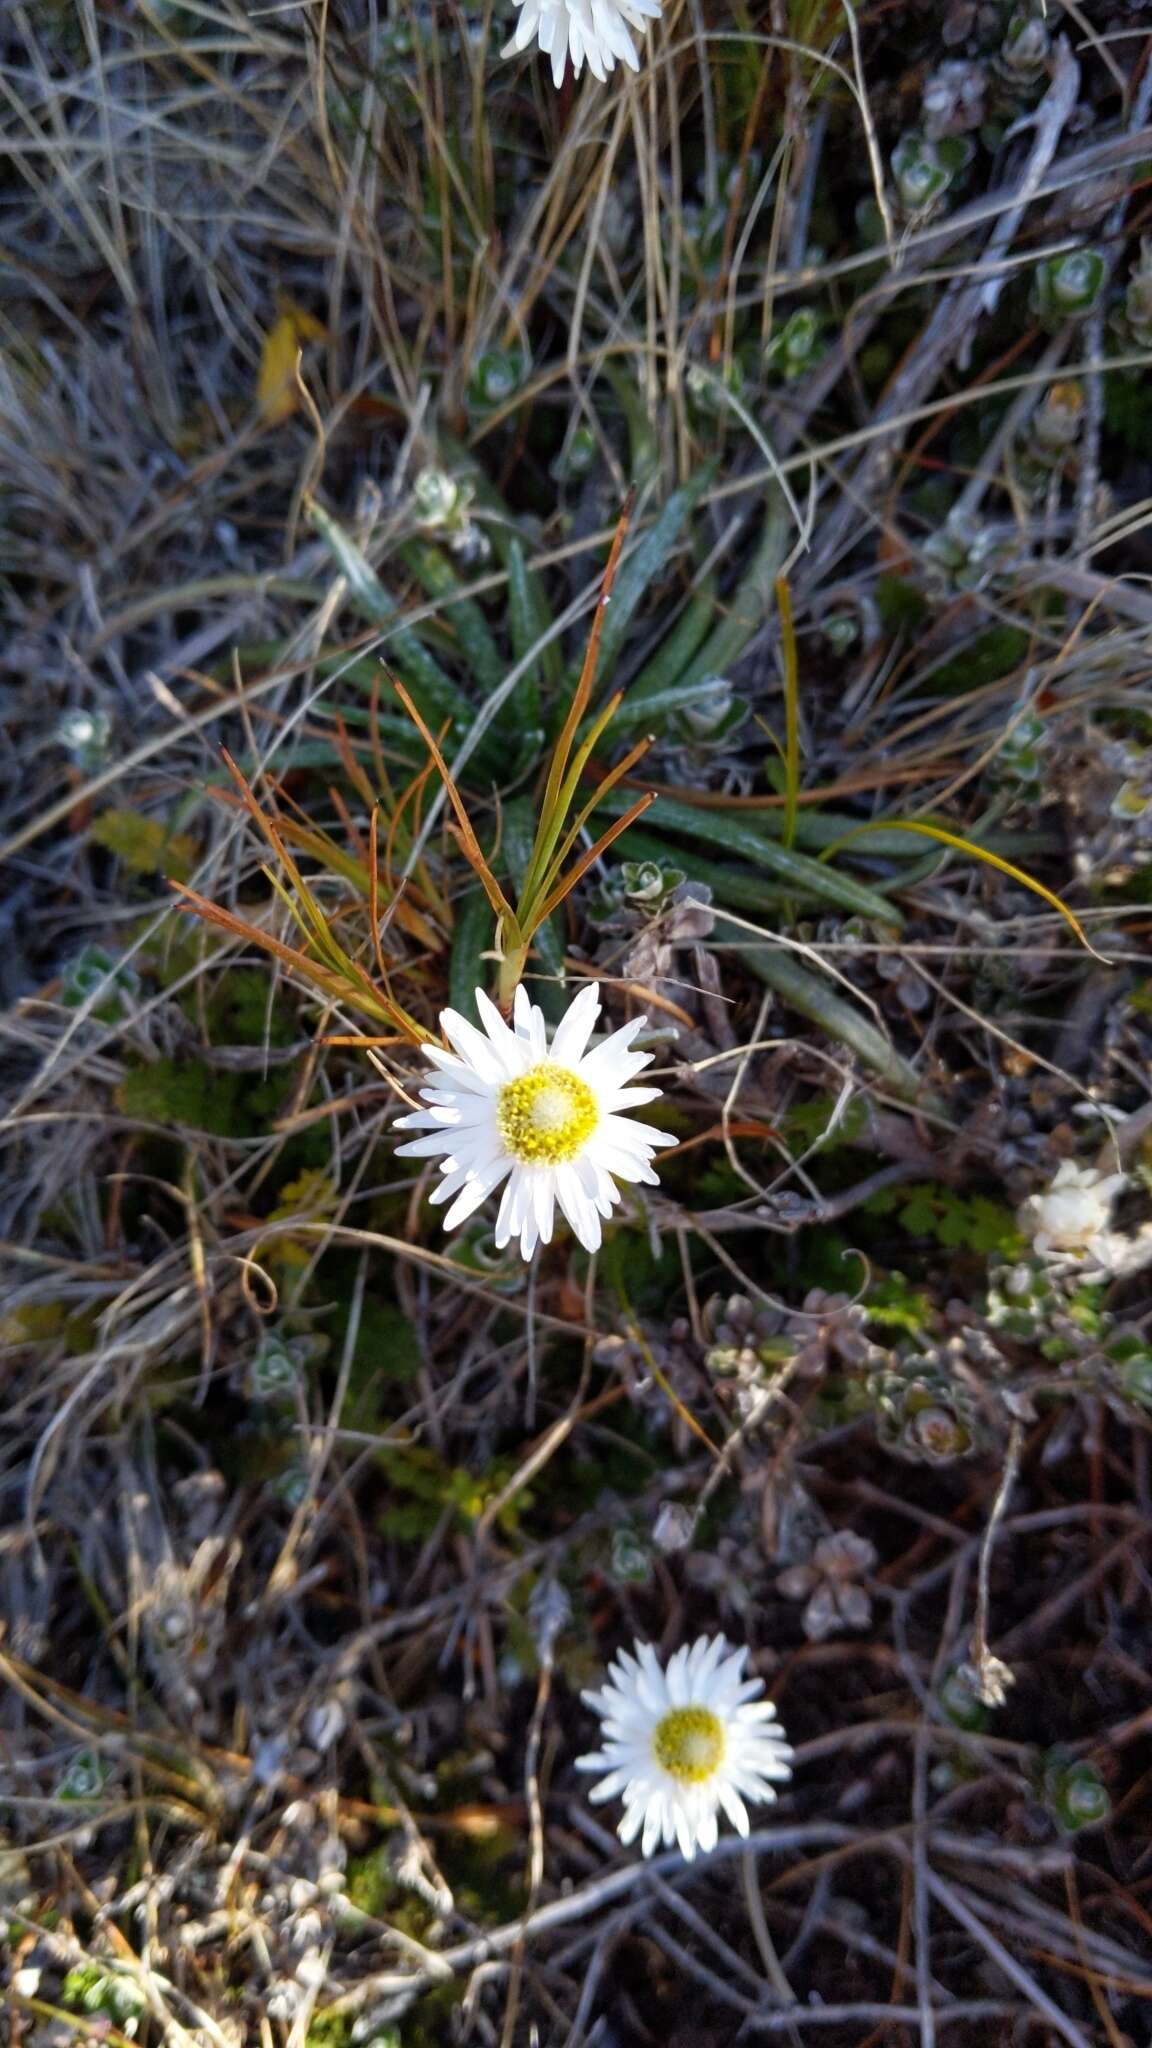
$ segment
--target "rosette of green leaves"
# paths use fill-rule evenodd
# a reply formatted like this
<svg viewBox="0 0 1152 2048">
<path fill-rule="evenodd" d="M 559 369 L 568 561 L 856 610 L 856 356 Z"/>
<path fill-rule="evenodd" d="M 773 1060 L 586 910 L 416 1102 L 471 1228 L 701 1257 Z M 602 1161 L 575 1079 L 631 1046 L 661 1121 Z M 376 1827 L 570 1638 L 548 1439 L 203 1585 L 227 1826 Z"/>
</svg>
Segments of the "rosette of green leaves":
<svg viewBox="0 0 1152 2048">
<path fill-rule="evenodd" d="M 870 1377 L 868 1386 L 878 1437 L 883 1446 L 909 1461 L 934 1466 L 947 1466 L 973 1454 L 983 1447 L 983 1435 L 976 1407 L 968 1389 L 939 1367 L 928 1354 L 912 1354 L 900 1361 L 897 1370 L 884 1370 Z"/>
<path fill-rule="evenodd" d="M 947 137 L 934 141 L 917 131 L 908 131 L 900 140 L 891 155 L 891 168 L 901 206 L 908 217 L 919 217 L 934 209 L 964 171 L 973 154 L 971 142 L 966 137 Z"/>
<path fill-rule="evenodd" d="M 1056 326 L 1071 318 L 1084 316 L 1096 306 L 1107 283 L 1108 267 L 1105 256 L 1097 250 L 1082 248 L 1045 259 L 1037 267 L 1034 278 L 1033 299 L 1036 312 L 1046 325 Z"/>
</svg>

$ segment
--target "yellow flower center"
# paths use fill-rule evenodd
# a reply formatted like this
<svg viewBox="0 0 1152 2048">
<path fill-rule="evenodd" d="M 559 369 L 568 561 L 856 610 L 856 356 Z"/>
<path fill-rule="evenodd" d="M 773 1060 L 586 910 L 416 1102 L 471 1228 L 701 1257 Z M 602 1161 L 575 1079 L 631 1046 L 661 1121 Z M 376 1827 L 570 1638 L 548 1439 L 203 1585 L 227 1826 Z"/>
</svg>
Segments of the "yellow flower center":
<svg viewBox="0 0 1152 2048">
<path fill-rule="evenodd" d="M 700 1706 L 685 1706 L 673 1709 L 663 1716 L 656 1728 L 653 1739 L 653 1752 L 658 1763 L 671 1775 L 684 1784 L 700 1784 L 712 1777 L 722 1761 L 726 1747 L 723 1725 L 715 1712 Z"/>
<path fill-rule="evenodd" d="M 591 1087 L 577 1075 L 552 1063 L 543 1063 L 527 1074 L 501 1087 L 496 1108 L 499 1132 L 507 1149 L 521 1163 L 555 1165 L 573 1159 L 582 1149 L 599 1122 L 599 1109 Z"/>
</svg>

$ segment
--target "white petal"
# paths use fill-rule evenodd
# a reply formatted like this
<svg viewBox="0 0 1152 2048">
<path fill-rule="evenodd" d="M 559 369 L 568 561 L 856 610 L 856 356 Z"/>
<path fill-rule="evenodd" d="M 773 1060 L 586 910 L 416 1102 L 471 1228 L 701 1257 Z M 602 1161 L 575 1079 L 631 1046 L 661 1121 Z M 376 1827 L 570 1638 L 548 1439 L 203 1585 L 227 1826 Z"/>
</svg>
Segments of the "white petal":
<svg viewBox="0 0 1152 2048">
<path fill-rule="evenodd" d="M 562 1212 L 580 1243 L 590 1252 L 599 1249 L 602 1235 L 600 1219 L 594 1202 L 585 1191 L 573 1164 L 562 1164 L 556 1171 L 556 1195 Z"/>
<path fill-rule="evenodd" d="M 651 1804 L 644 1820 L 644 1828 L 641 1846 L 642 1855 L 648 1858 L 652 1855 L 661 1837 L 664 1816 L 659 1806 Z"/>
<path fill-rule="evenodd" d="M 677 1142 L 674 1135 L 649 1124 L 640 1122 L 630 1117 L 610 1113 L 602 1119 L 600 1127 L 617 1143 L 641 1146 L 648 1148 L 660 1148 Z"/>
<path fill-rule="evenodd" d="M 666 1676 L 668 1695 L 674 1707 L 688 1704 L 690 1696 L 688 1680 L 688 1650 L 682 1646 L 672 1656 L 667 1667 Z"/>
<path fill-rule="evenodd" d="M 638 1107 L 659 1098 L 663 1093 L 662 1089 L 654 1087 L 624 1087 L 604 1094 L 602 1098 L 602 1108 L 607 1113 L 613 1113 L 626 1108 Z"/>
<path fill-rule="evenodd" d="M 437 1133 L 406 1142 L 404 1145 L 396 1147 L 397 1157 L 435 1157 L 452 1151 L 452 1140 Z"/>
<path fill-rule="evenodd" d="M 550 1056 L 559 1063 L 576 1067 L 583 1055 L 601 1008 L 599 985 L 592 982 L 581 989 L 555 1031 Z"/>
<path fill-rule="evenodd" d="M 533 1190 L 535 1219 L 541 1243 L 551 1242 L 554 1220 L 555 1192 L 554 1175 L 550 1172 L 538 1172 Z"/>
<path fill-rule="evenodd" d="M 618 1150 L 597 1139 L 594 1150 L 590 1148 L 588 1156 L 606 1172 L 628 1182 L 657 1182 L 657 1176 L 652 1172 L 646 1159 L 632 1152 Z"/>
<path fill-rule="evenodd" d="M 574 18 L 570 26 L 570 39 L 574 60 L 578 53 L 586 49 L 589 68 L 595 78 L 602 83 L 606 82 L 607 75 L 602 45 L 594 34 L 584 30 Z M 607 62 L 610 69 L 613 61 L 609 55 Z"/>
<path fill-rule="evenodd" d="M 467 1183 L 444 1217 L 444 1229 L 450 1230 L 456 1227 L 479 1208 L 510 1171 L 512 1162 L 505 1159 Z"/>
<path fill-rule="evenodd" d="M 478 989 L 475 995 L 477 1009 L 489 1041 L 502 1061 L 506 1073 L 514 1075 L 522 1072 L 524 1067 L 524 1047 L 518 1036 L 508 1025 L 493 1002 L 483 991 Z"/>
<path fill-rule="evenodd" d="M 638 1801 L 626 1808 L 617 1830 L 620 1840 L 626 1845 L 630 1844 L 635 1838 L 645 1820 L 645 1807 L 643 1801 Z M 651 1848 L 644 1852 L 650 1854 Z"/>
<path fill-rule="evenodd" d="M 746 1836 L 750 1833 L 750 1819 L 743 1801 L 731 1785 L 722 1782 L 718 1787 L 718 1796 L 723 1809 L 734 1826 L 741 1835 Z"/>
<path fill-rule="evenodd" d="M 515 1032 L 518 1039 L 527 1043 L 534 1061 L 543 1060 L 547 1053 L 547 1032 L 544 1016 L 539 1007 L 531 1003 L 524 985 L 520 983 L 515 992 L 513 1008 Z"/>
<path fill-rule="evenodd" d="M 459 1014 L 449 1009 L 443 1012 L 440 1019 L 441 1027 L 450 1042 L 465 1063 L 484 1080 L 498 1084 L 518 1070 L 497 1048 L 491 1040 Z"/>
</svg>

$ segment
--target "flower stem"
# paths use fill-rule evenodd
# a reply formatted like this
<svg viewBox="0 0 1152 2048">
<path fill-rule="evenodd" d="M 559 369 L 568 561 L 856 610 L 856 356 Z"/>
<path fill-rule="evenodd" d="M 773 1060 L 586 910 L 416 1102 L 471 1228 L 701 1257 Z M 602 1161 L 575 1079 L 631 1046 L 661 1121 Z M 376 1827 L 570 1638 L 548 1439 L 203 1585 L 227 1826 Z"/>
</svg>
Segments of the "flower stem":
<svg viewBox="0 0 1152 2048">
<path fill-rule="evenodd" d="M 514 993 L 523 976 L 529 945 L 523 941 L 504 946 L 501 954 L 497 996 L 498 1006 L 503 1013 L 508 1013 L 511 1009 Z M 505 936 L 502 928 L 501 939 L 503 944 Z"/>
</svg>

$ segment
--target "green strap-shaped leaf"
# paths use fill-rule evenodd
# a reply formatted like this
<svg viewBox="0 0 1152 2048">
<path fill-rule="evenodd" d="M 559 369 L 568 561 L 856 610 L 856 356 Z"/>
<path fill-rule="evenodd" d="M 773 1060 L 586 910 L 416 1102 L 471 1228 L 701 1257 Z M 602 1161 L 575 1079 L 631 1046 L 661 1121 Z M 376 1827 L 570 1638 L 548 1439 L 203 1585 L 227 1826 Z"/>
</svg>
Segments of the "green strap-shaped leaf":
<svg viewBox="0 0 1152 2048">
<path fill-rule="evenodd" d="M 540 700 L 541 662 L 539 658 L 528 660 L 547 625 L 547 609 L 539 590 L 538 579 L 529 575 L 521 541 L 517 538 L 510 545 L 507 561 L 509 621 L 515 663 L 530 662 L 496 723 L 513 733 L 539 729 L 541 723 Z"/>
<path fill-rule="evenodd" d="M 690 597 L 675 625 L 642 670 L 628 686 L 625 709 L 656 698 L 669 688 L 675 686 L 702 645 L 715 616 L 716 602 L 716 579 L 710 574 Z"/>
<path fill-rule="evenodd" d="M 715 463 L 704 465 L 688 483 L 672 494 L 652 524 L 622 564 L 602 626 L 597 678 L 611 676 L 623 651 L 634 614 L 650 584 L 665 571 L 687 521 L 715 476 Z"/>
<path fill-rule="evenodd" d="M 899 1053 L 883 1031 L 846 998 L 833 981 L 813 973 L 799 963 L 794 954 L 783 949 L 751 944 L 744 937 L 731 948 L 761 980 L 778 994 L 783 1002 L 849 1048 L 898 1098 L 928 1105 L 928 1091 L 922 1078 Z"/>
<path fill-rule="evenodd" d="M 503 806 L 502 865 L 514 885 L 513 894 L 518 896 L 528 872 L 538 821 L 536 804 L 530 796 L 516 796 Z M 556 913 L 535 930 L 532 941 L 541 965 L 549 975 L 562 979 L 564 972 L 564 946 L 562 913 Z"/>
<path fill-rule="evenodd" d="M 734 853 L 787 887 L 860 916 L 898 925 L 902 920 L 899 912 L 880 892 L 801 853 L 780 846 L 753 827 L 740 822 L 726 813 L 696 808 L 677 799 L 661 796 L 651 814 L 652 823 L 666 830 Z M 604 794 L 596 810 L 620 817 L 634 799 L 634 791 L 614 789 Z"/>
<path fill-rule="evenodd" d="M 401 557 L 429 596 L 444 601 L 444 615 L 454 630 L 473 677 L 485 693 L 497 688 L 505 675 L 507 666 L 479 603 L 473 598 L 461 594 L 462 587 L 455 570 L 440 549 L 430 542 L 414 541 L 400 549 Z"/>
<path fill-rule="evenodd" d="M 615 739 L 636 728 L 658 734 L 676 714 L 692 708 L 707 694 L 701 679 L 687 684 L 675 683 L 639 699 L 629 690 L 614 717 L 610 735 Z"/>
<path fill-rule="evenodd" d="M 414 629 L 402 623 L 399 607 L 350 535 L 318 503 L 312 502 L 309 515 L 328 546 L 348 586 L 349 598 L 363 618 L 387 628 L 390 657 L 404 670 L 405 678 L 421 689 L 439 715 L 457 718 L 465 729 L 472 719 L 472 708 L 464 694 L 422 644 Z"/>
<path fill-rule="evenodd" d="M 491 984 L 493 965 L 481 957 L 493 947 L 495 931 L 494 915 L 483 890 L 477 885 L 467 890 L 456 903 L 449 980 L 451 1005 L 470 1022 L 479 1023 L 475 1002 L 475 989 Z"/>
</svg>

